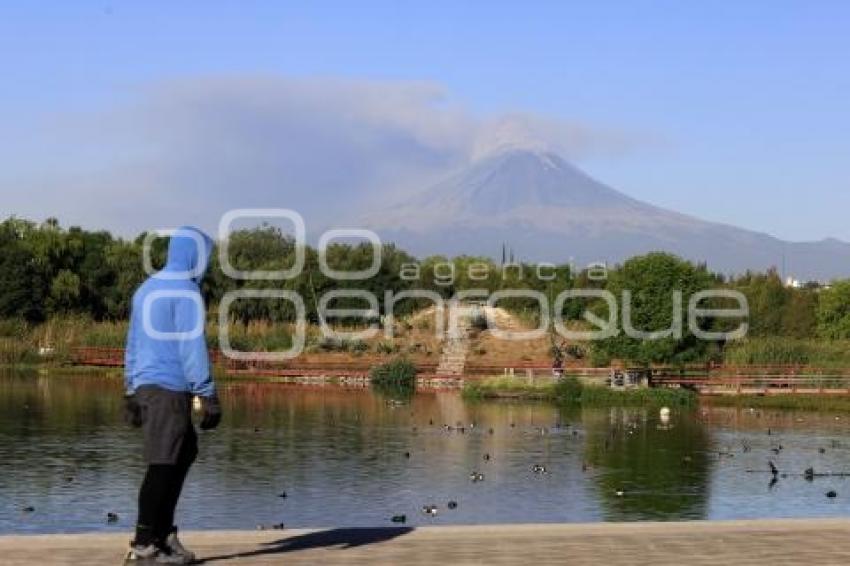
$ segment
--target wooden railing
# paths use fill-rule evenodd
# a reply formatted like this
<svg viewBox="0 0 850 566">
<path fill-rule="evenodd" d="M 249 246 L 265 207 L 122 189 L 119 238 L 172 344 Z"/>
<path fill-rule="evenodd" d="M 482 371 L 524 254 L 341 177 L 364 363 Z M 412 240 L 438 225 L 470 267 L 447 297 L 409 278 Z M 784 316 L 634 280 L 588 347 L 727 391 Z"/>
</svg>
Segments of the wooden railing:
<svg viewBox="0 0 850 566">
<path fill-rule="evenodd" d="M 827 368 L 798 365 L 722 365 L 701 364 L 680 367 L 658 366 L 650 368 L 652 386 L 689 388 L 704 394 L 726 394 L 747 393 L 770 394 L 795 393 L 828 394 L 850 394 L 850 368 Z M 210 360 L 231 375 L 256 375 L 280 377 L 317 377 L 331 376 L 354 379 L 365 379 L 371 367 L 384 361 L 385 357 L 371 355 L 353 356 L 346 361 L 293 359 L 279 362 L 263 361 L 244 361 L 229 359 L 217 350 L 210 350 Z M 462 379 L 479 379 L 490 376 L 509 375 L 534 379 L 554 379 L 555 374 L 550 363 L 543 360 L 523 360 L 495 365 L 467 363 Z M 121 367 L 125 361 L 123 348 L 95 347 L 80 347 L 72 351 L 72 362 L 79 365 Z M 604 382 L 615 369 L 587 367 L 573 361 L 562 368 L 563 375 L 578 375 Z M 437 362 L 417 361 L 416 365 L 420 375 L 427 379 L 460 379 L 459 376 L 436 376 Z"/>
</svg>

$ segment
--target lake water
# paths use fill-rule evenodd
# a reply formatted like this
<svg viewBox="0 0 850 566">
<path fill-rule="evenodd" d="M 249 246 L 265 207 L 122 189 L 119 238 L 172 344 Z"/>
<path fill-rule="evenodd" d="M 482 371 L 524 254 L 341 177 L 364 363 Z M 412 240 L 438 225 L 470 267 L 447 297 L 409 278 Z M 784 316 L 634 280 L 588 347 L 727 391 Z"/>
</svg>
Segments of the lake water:
<svg viewBox="0 0 850 566">
<path fill-rule="evenodd" d="M 405 514 L 408 525 L 839 516 L 850 514 L 850 479 L 822 476 L 808 482 L 801 474 L 810 465 L 818 472 L 850 472 L 850 418 L 845 416 L 719 408 L 675 411 L 667 425 L 652 411 L 621 408 L 563 411 L 541 403 L 493 402 L 465 403 L 457 393 L 418 393 L 408 404 L 397 405 L 367 391 L 228 382 L 220 385 L 226 417 L 218 430 L 201 434 L 201 454 L 191 472 L 177 515 L 182 527 L 248 529 L 281 523 L 288 527 L 391 526 L 391 516 Z M 0 533 L 128 531 L 134 526 L 136 494 L 143 472 L 138 431 L 123 425 L 120 379 L 61 373 L 0 375 Z M 768 459 L 787 475 L 771 486 Z M 421 513 L 423 505 L 436 505 L 439 513 L 433 517 Z M 484 481 L 470 481 L 472 471 L 484 474 Z M 466 432 L 444 430 L 461 422 Z M 119 521 L 107 523 L 108 512 L 118 513 Z M 534 465 L 545 466 L 547 473 L 534 473 Z"/>
</svg>

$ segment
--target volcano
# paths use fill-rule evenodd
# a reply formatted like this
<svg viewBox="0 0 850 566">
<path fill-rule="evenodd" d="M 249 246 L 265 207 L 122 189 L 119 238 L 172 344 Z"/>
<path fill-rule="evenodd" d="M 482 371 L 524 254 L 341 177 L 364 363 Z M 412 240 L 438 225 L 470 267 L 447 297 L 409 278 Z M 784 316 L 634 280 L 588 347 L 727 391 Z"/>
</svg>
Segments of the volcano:
<svg viewBox="0 0 850 566">
<path fill-rule="evenodd" d="M 388 240 L 417 255 L 477 255 L 497 258 L 506 243 L 522 261 L 559 263 L 571 261 L 583 266 L 593 262 L 618 263 L 633 256 L 656 251 L 670 252 L 695 262 L 706 263 L 713 271 L 729 274 L 776 268 L 798 279 L 826 280 L 850 275 L 850 244 L 832 239 L 815 242 L 787 242 L 767 234 L 703 220 L 638 201 L 594 179 L 553 152 L 522 149 L 507 149 L 477 160 L 468 167 L 405 200 L 372 213 L 361 223 Z"/>
</svg>

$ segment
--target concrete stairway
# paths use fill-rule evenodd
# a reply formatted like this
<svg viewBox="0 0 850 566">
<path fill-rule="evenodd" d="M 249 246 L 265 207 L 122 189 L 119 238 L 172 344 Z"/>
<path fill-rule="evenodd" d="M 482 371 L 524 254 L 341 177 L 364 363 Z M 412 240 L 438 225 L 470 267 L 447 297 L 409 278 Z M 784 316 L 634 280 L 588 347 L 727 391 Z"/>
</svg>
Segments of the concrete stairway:
<svg viewBox="0 0 850 566">
<path fill-rule="evenodd" d="M 458 307 L 456 328 L 451 328 L 447 331 L 443 342 L 439 363 L 436 371 L 437 375 L 455 375 L 459 376 L 463 374 L 469 347 L 469 332 L 471 325 L 472 308 L 468 307 Z"/>
</svg>

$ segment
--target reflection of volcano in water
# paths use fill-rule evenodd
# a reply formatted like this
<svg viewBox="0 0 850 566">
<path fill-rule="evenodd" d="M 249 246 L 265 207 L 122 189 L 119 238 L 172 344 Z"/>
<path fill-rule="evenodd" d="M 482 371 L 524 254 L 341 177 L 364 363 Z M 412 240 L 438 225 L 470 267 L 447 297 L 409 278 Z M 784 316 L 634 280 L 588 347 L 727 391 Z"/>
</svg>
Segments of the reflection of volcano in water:
<svg viewBox="0 0 850 566">
<path fill-rule="evenodd" d="M 799 277 L 826 279 L 850 273 L 850 244 L 832 240 L 810 243 L 788 243 L 768 235 L 706 221 L 653 206 L 631 198 L 595 180 L 552 152 L 510 149 L 481 158 L 465 169 L 407 200 L 371 214 L 363 224 L 378 231 L 386 240 L 395 242 L 418 255 L 449 254 L 498 255 L 503 242 L 509 242 L 523 260 L 562 262 L 574 257 L 578 262 L 605 261 L 613 262 L 651 251 L 669 251 L 695 261 L 705 261 L 715 271 L 732 272 L 786 265 L 789 271 Z"/>
<path fill-rule="evenodd" d="M 602 411 L 583 415 L 587 432 L 586 459 L 594 467 L 606 521 L 706 519 L 708 515 L 709 482 L 711 465 L 708 454 L 710 442 L 708 432 L 702 423 L 689 415 L 676 419 L 669 425 L 664 425 L 651 415 L 645 419 L 646 410 L 612 409 L 610 413 Z"/>
</svg>

